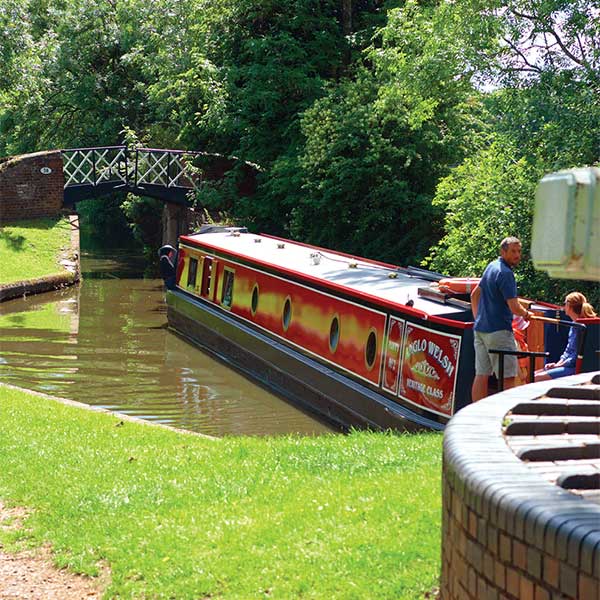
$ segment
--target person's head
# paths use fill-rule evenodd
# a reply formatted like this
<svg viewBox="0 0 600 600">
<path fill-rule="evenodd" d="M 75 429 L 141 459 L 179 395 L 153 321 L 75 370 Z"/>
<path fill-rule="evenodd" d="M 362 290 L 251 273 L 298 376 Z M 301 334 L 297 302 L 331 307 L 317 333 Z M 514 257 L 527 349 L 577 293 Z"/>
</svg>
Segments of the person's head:
<svg viewBox="0 0 600 600">
<path fill-rule="evenodd" d="M 158 250 L 158 254 L 159 258 L 165 255 L 171 258 L 174 256 L 175 252 L 176 252 L 174 247 L 168 244 L 163 246 Z"/>
<path fill-rule="evenodd" d="M 511 268 L 516 266 L 520 262 L 521 254 L 521 243 L 519 239 L 515 237 L 505 237 L 500 244 L 500 255 Z"/>
<path fill-rule="evenodd" d="M 591 318 L 597 316 L 592 306 L 587 301 L 585 295 L 579 292 L 570 292 L 565 299 L 565 312 L 572 318 Z"/>
</svg>

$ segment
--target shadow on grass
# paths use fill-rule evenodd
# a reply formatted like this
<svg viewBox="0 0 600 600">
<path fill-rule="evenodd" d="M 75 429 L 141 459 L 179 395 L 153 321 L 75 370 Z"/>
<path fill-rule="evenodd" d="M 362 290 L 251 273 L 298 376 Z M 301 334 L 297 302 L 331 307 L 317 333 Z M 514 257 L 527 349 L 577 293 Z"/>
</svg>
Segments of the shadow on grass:
<svg viewBox="0 0 600 600">
<path fill-rule="evenodd" d="M 52 229 L 63 218 L 60 216 L 47 218 L 22 220 L 18 221 L 12 221 L 4 224 L 0 231 L 0 242 L 4 242 L 9 249 L 16 251 L 21 251 L 25 250 L 26 237 L 11 230 L 12 228 L 17 229 L 25 229 L 48 230 Z"/>
<path fill-rule="evenodd" d="M 9 248 L 16 251 L 23 251 L 26 238 L 21 235 L 6 231 L 0 231 L 0 240 L 6 243 Z"/>
<path fill-rule="evenodd" d="M 15 228 L 49 230 L 56 226 L 56 224 L 65 217 L 61 215 L 54 217 L 48 217 L 36 219 L 17 220 L 4 223 L 2 228 L 9 228 L 13 227 Z M 2 230 L 0 234 L 4 233 Z"/>
</svg>

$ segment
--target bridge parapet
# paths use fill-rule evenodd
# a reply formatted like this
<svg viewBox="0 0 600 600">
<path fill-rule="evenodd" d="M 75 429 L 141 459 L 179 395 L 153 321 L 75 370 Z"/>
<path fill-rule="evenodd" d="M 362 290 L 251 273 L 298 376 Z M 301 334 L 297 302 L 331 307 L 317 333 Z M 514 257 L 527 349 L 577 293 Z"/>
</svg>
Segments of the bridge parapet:
<svg viewBox="0 0 600 600">
<path fill-rule="evenodd" d="M 115 191 L 130 192 L 137 195 L 158 198 L 166 203 L 187 207 L 191 206 L 191 193 L 198 188 L 202 180 L 220 181 L 235 165 L 241 165 L 242 171 L 236 188 L 240 196 L 251 196 L 256 188 L 256 177 L 259 167 L 232 157 L 196 151 L 144 148 L 129 148 L 123 145 L 56 150 L 14 157 L 0 158 L 0 219 L 9 220 L 57 215 L 65 208 L 71 208 L 79 201 L 101 196 Z"/>
<path fill-rule="evenodd" d="M 116 190 L 154 197 L 177 204 L 189 205 L 188 194 L 196 188 L 199 176 L 194 171 L 193 164 L 196 157 L 204 154 L 200 152 L 145 148 L 130 149 L 126 146 L 97 147 L 68 149 L 62 151 L 65 177 L 65 203 L 70 204 L 82 199 Z"/>
<path fill-rule="evenodd" d="M 103 183 L 126 183 L 128 177 L 127 146 L 112 146 L 110 147 L 101 147 L 70 149 L 60 151 L 63 158 L 63 168 L 65 180 L 64 188 L 80 185 L 97 185 Z"/>
<path fill-rule="evenodd" d="M 25 219 L 55 216 L 61 212 L 63 205 L 63 188 L 64 184 L 62 163 L 60 151 L 48 151 L 4 158 L 0 160 L 0 221 L 4 222 Z"/>
<path fill-rule="evenodd" d="M 135 150 L 135 157 L 136 165 L 135 170 L 136 176 L 135 185 L 161 185 L 167 187 L 181 187 L 189 190 L 196 189 L 198 176 L 193 171 L 193 158 L 202 154 L 198 152 L 188 152 L 182 151 L 141 148 Z"/>
</svg>

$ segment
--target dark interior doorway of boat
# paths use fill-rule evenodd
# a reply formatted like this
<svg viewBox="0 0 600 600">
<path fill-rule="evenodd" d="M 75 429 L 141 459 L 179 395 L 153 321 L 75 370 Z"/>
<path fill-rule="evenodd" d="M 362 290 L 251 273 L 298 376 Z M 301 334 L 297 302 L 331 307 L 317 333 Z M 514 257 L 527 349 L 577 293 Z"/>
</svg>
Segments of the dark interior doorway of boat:
<svg viewBox="0 0 600 600">
<path fill-rule="evenodd" d="M 2 357 L 0 361 L 0 380 L 7 383 L 189 430 L 217 436 L 230 435 L 275 435 L 288 434 L 315 435 L 333 431 L 329 426 L 264 390 L 181 339 L 166 328 L 166 310 L 162 280 L 142 277 L 148 266 L 143 256 L 136 256 L 129 250 L 104 250 L 100 252 L 82 253 L 82 285 L 55 292 L 9 301 L 0 305 L 0 338 L 2 342 Z"/>
</svg>

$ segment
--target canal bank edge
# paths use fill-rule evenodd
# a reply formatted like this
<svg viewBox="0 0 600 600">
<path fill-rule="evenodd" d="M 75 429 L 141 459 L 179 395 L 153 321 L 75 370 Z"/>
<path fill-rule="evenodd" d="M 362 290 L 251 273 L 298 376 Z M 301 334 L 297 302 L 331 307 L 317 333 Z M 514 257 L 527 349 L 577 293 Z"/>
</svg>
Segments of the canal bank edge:
<svg viewBox="0 0 600 600">
<path fill-rule="evenodd" d="M 122 413 L 115 412 L 100 406 L 91 405 L 60 397 L 50 395 L 45 393 L 27 389 L 5 383 L 0 381 L 0 390 L 4 388 L 35 396 L 60 403 L 64 405 L 99 413 L 109 415 L 124 422 L 129 422 L 147 426 L 157 427 L 179 433 L 203 438 L 220 442 L 221 438 L 203 433 L 186 430 L 167 425 L 163 423 L 155 422 Z"/>
<path fill-rule="evenodd" d="M 63 272 L 48 275 L 37 278 L 4 284 L 0 284 L 0 302 L 32 294 L 36 294 L 55 290 L 72 285 L 80 281 L 80 238 L 79 219 L 78 215 L 69 215 L 68 217 L 71 228 L 70 247 L 61 254 L 58 261 L 63 268 Z"/>
</svg>

